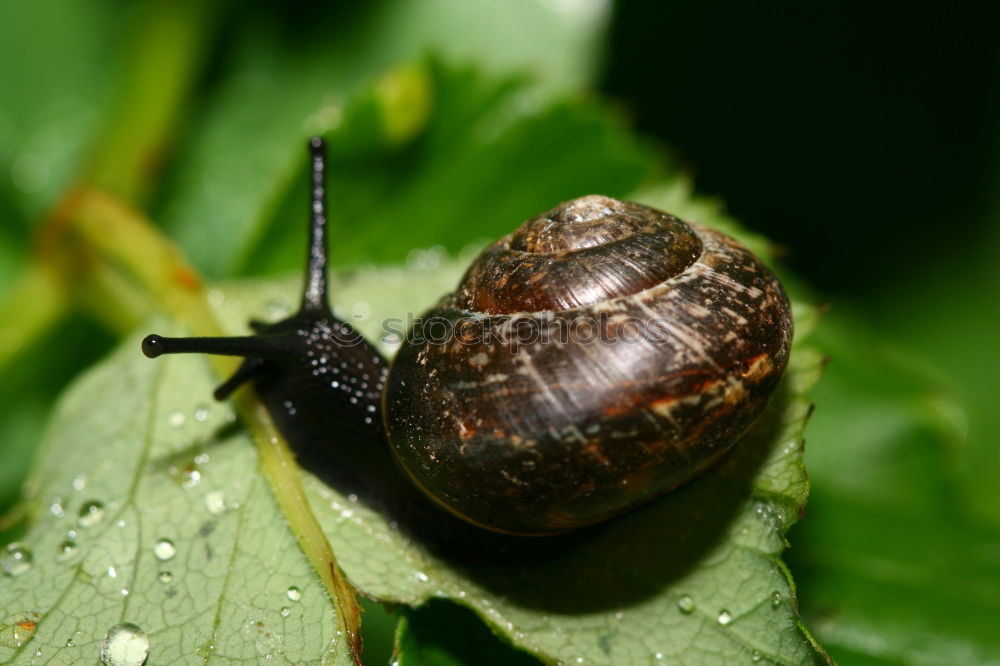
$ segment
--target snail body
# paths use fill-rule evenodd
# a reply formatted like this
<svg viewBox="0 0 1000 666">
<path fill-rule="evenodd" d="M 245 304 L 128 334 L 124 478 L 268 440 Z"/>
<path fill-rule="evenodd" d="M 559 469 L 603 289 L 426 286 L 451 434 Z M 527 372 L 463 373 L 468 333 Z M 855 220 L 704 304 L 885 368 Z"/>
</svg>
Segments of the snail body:
<svg viewBox="0 0 1000 666">
<path fill-rule="evenodd" d="M 280 323 L 254 326 L 258 336 L 243 338 L 146 338 L 143 347 L 148 356 L 187 351 L 245 356 L 241 369 L 215 392 L 220 399 L 246 380 L 252 380 L 279 424 L 307 418 L 316 411 L 390 453 L 409 480 L 435 502 L 463 520 L 494 531 L 531 535 L 558 533 L 597 523 L 641 505 L 697 476 L 727 451 L 760 415 L 786 366 L 792 335 L 790 307 L 778 280 L 752 253 L 722 234 L 641 205 L 595 195 L 572 200 L 534 218 L 486 249 L 471 265 L 457 288 L 417 321 L 390 365 L 347 324 L 334 318 L 326 304 L 322 142 L 313 140 L 313 219 L 306 287 L 301 312 Z M 336 433 L 316 433 L 316 437 L 338 438 Z"/>
</svg>

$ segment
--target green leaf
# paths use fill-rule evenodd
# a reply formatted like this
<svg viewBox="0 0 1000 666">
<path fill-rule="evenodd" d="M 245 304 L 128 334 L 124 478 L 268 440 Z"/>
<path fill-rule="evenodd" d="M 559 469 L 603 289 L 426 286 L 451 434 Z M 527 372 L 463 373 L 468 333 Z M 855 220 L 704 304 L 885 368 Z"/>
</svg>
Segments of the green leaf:
<svg viewBox="0 0 1000 666">
<path fill-rule="evenodd" d="M 275 661 L 347 660 L 346 645 L 333 634 L 334 609 L 287 528 L 257 467 L 255 450 L 232 418 L 228 405 L 208 404 L 213 379 L 204 358 L 179 356 L 147 361 L 133 339 L 75 385 L 61 402 L 28 496 L 36 520 L 22 542 L 33 554 L 33 566 L 9 580 L 0 597 L 9 646 L 1 658 L 27 660 L 39 649 L 45 655 L 94 657 L 107 631 L 127 621 L 149 636 L 151 661 L 167 662 L 202 656 L 254 659 L 270 654 Z M 801 432 L 810 408 L 803 394 L 816 379 L 821 361 L 800 339 L 780 391 L 760 424 L 724 462 L 696 481 L 649 506 L 580 537 L 571 546 L 536 557 L 472 560 L 427 546 L 355 498 L 344 496 L 303 471 L 307 495 L 352 583 L 379 600 L 417 606 L 435 598 L 448 598 L 475 611 L 499 636 L 547 662 L 624 663 L 661 660 L 711 664 L 758 658 L 782 665 L 824 661 L 796 616 L 793 585 L 778 557 L 807 493 L 802 461 Z M 374 340 L 382 320 L 429 304 L 455 283 L 467 260 L 448 260 L 433 250 L 404 268 L 362 269 L 332 284 L 341 315 L 367 314 L 358 325 Z M 281 317 L 294 301 L 299 280 L 250 282 L 209 291 L 209 299 L 232 332 L 243 332 L 248 315 Z M 162 538 L 170 540 L 177 552 L 162 562 L 155 549 Z M 86 527 L 93 501 L 104 506 L 100 520 Z M 72 531 L 72 554 L 60 561 Z"/>
<path fill-rule="evenodd" d="M 971 514 L 963 504 L 957 464 L 965 435 L 964 412 L 921 365 L 900 354 L 881 329 L 877 334 L 849 314 L 834 311 L 819 326 L 816 344 L 832 359 L 815 396 L 820 407 L 811 426 L 807 456 L 813 484 L 808 516 L 798 534 L 790 564 L 803 594 L 802 612 L 822 643 L 843 663 L 956 665 L 1000 662 L 1000 639 L 995 629 L 1000 612 L 1000 560 L 996 556 L 1000 530 Z"/>
<path fill-rule="evenodd" d="M 256 451 L 248 437 L 236 426 L 229 405 L 208 403 L 213 380 L 203 359 L 191 358 L 162 363 L 145 362 L 138 352 L 138 339 L 129 339 L 112 355 L 69 388 L 51 421 L 47 441 L 26 495 L 34 523 L 20 543 L 31 555 L 31 566 L 10 568 L 12 545 L 5 553 L 6 574 L 0 592 L 0 663 L 32 663 L 40 657 L 53 663 L 96 662 L 108 632 L 126 622 L 137 627 L 149 640 L 149 663 L 214 662 L 271 660 L 276 663 L 352 663 L 344 638 L 335 635 L 336 619 L 330 600 L 287 527 L 258 466 Z"/>
<path fill-rule="evenodd" d="M 109 103 L 111 82 L 116 71 L 117 30 L 128 13 L 110 3 L 70 3 L 54 0 L 28 3 L 3 3 L 0 7 L 0 61 L 7 64 L 0 69 L 0 175 L 0 200 L 8 198 L 17 216 L 11 218 L 26 225 L 53 205 L 69 186 Z"/>
<path fill-rule="evenodd" d="M 760 424 L 721 465 L 686 487 L 649 506 L 580 537 L 571 547 L 541 556 L 495 561 L 428 545 L 355 497 L 345 496 L 306 472 L 304 482 L 308 497 L 349 579 L 365 594 L 383 601 L 417 606 L 436 598 L 446 598 L 472 609 L 503 639 L 547 662 L 626 663 L 657 660 L 712 664 L 757 658 L 780 664 L 823 663 L 823 655 L 802 627 L 794 609 L 794 589 L 779 556 L 786 545 L 784 536 L 806 500 L 807 484 L 802 465 L 802 431 L 811 406 L 804 394 L 818 377 L 821 360 L 800 338 L 781 389 Z M 354 321 L 370 339 L 378 340 L 380 321 L 418 312 L 455 284 L 466 262 L 445 260 L 433 252 L 407 268 L 362 269 L 332 288 L 340 315 Z M 250 283 L 217 292 L 222 314 L 234 333 L 242 332 L 250 312 L 280 316 L 293 304 L 297 280 L 289 283 Z"/>
<path fill-rule="evenodd" d="M 355 96 L 376 78 L 432 51 L 451 63 L 468 63 L 493 77 L 510 67 L 540 77 L 532 92 L 544 100 L 582 85 L 593 74 L 597 41 L 607 20 L 607 2 L 592 0 L 563 8 L 560 1 L 516 0 L 502 4 L 448 0 L 420 3 L 392 0 L 365 6 L 345 21 L 342 12 L 319 12 L 308 28 L 293 32 L 277 18 L 260 17 L 233 27 L 233 48 L 226 67 L 188 141 L 179 148 L 177 165 L 161 195 L 162 207 L 154 211 L 199 269 L 212 277 L 230 276 L 245 268 L 246 261 L 272 223 L 275 212 L 298 181 L 295 177 L 305 162 L 301 147 L 308 135 L 336 131 Z M 516 120 L 521 112 L 510 104 L 492 122 Z M 413 109 L 405 99 L 395 114 L 423 114 L 419 97 Z M 491 164 L 482 162 L 472 176 L 486 177 Z M 287 47 L 290 39 L 297 39 L 297 49 Z M 483 124 L 481 132 L 500 130 Z M 522 95 L 510 102 L 529 102 Z M 395 157 L 383 164 L 394 165 Z"/>
</svg>

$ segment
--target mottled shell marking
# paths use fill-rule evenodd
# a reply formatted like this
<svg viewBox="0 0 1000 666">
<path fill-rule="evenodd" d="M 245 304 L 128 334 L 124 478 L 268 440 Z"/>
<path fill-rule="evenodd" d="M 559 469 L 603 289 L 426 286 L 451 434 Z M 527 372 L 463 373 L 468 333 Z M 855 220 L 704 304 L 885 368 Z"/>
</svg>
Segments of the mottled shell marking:
<svg viewBox="0 0 1000 666">
<path fill-rule="evenodd" d="M 785 367 L 792 331 L 788 302 L 775 276 L 748 251 L 717 231 L 679 221 L 661 212 L 600 197 L 588 197 L 562 205 L 572 210 L 620 207 L 626 211 L 634 235 L 603 231 L 594 215 L 582 213 L 585 250 L 566 250 L 566 231 L 544 221 L 566 217 L 558 208 L 534 219 L 483 255 L 486 268 L 474 263 L 456 293 L 426 315 L 458 323 L 472 316 L 507 331 L 527 322 L 540 329 L 556 320 L 597 321 L 599 327 L 613 328 L 627 321 L 661 334 L 657 340 L 582 343 L 571 339 L 516 347 L 494 341 L 408 345 L 399 351 L 387 388 L 387 426 L 397 459 L 416 483 L 468 520 L 496 529 L 521 533 L 555 532 L 597 522 L 640 504 L 695 476 L 720 456 L 757 417 Z M 548 264 L 564 266 L 565 254 L 584 260 L 601 249 L 594 236 L 620 247 L 637 236 L 647 241 L 653 226 L 665 223 L 682 250 L 683 260 L 655 270 L 670 275 L 648 286 L 644 278 L 629 281 L 635 291 L 617 294 L 623 282 L 601 283 L 603 272 L 582 270 L 613 295 L 596 302 L 560 309 L 534 310 L 540 301 L 553 302 L 549 296 L 528 295 L 516 301 L 520 287 L 490 301 L 477 281 L 492 273 L 495 259 L 526 234 L 557 258 Z M 636 223 L 631 216 L 643 212 L 657 224 Z M 470 305 L 488 303 L 494 312 L 470 311 Z M 393 378 L 407 376 L 407 391 L 396 386 Z"/>
</svg>

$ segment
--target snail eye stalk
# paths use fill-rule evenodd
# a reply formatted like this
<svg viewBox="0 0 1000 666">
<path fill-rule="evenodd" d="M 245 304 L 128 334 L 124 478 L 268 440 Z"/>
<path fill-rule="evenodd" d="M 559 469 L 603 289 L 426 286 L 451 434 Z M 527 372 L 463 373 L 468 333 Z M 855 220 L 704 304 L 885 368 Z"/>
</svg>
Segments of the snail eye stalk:
<svg viewBox="0 0 1000 666">
<path fill-rule="evenodd" d="M 327 214 L 325 185 L 326 163 L 326 144 L 319 136 L 310 139 L 311 176 L 310 221 L 307 252 L 307 269 L 298 312 L 288 319 L 272 324 L 251 323 L 258 336 L 174 338 L 151 334 L 142 341 L 142 351 L 148 358 L 155 358 L 165 354 L 196 353 L 242 357 L 246 360 L 237 371 L 215 390 L 215 398 L 222 400 L 243 384 L 258 379 L 270 364 L 286 364 L 290 358 L 302 357 L 304 341 L 303 331 L 326 330 L 341 331 L 346 325 L 334 318 L 329 305 L 327 273 Z M 338 339 L 330 337 L 335 345 Z"/>
</svg>

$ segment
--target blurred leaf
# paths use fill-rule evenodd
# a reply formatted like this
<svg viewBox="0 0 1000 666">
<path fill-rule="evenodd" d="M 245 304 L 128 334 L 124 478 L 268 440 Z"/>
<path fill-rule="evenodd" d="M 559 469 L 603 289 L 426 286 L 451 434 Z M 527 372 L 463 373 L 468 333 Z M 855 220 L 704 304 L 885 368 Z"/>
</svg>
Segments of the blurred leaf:
<svg viewBox="0 0 1000 666">
<path fill-rule="evenodd" d="M 950 466 L 961 478 L 954 488 L 966 510 L 1000 531 L 1000 484 L 995 483 L 1000 464 L 1000 412 L 997 408 L 996 378 L 1000 375 L 1000 355 L 997 351 L 1000 330 L 1000 226 L 994 223 L 992 232 L 981 240 L 969 239 L 969 250 L 961 255 L 949 257 L 943 266 L 935 265 L 909 275 L 879 296 L 880 307 L 872 318 L 875 325 L 938 380 L 964 408 L 955 415 L 963 436 L 958 448 L 959 458 Z M 993 213 L 993 220 L 1000 220 L 1000 213 Z"/>
<path fill-rule="evenodd" d="M 329 597 L 291 534 L 259 469 L 256 450 L 244 433 L 227 426 L 234 421 L 230 406 L 203 402 L 213 387 L 203 359 L 191 358 L 168 364 L 147 363 L 138 352 L 138 339 L 128 339 L 117 353 L 78 380 L 60 401 L 27 495 L 34 521 L 21 546 L 31 555 L 17 562 L 12 559 L 16 543 L 2 553 L 6 581 L 0 589 L 0 661 L 26 664 L 40 656 L 58 663 L 96 660 L 108 631 L 129 622 L 149 639 L 150 663 L 175 663 L 190 659 L 270 660 L 276 663 L 352 663 L 345 639 L 334 634 L 336 619 Z"/>
<path fill-rule="evenodd" d="M 596 104 L 543 101 L 535 89 L 516 79 L 490 79 L 473 70 L 453 68 L 433 61 L 424 72 L 434 102 L 425 131 L 401 147 L 370 145 L 360 148 L 354 141 L 358 128 L 370 125 L 377 110 L 363 94 L 356 110 L 348 108 L 343 126 L 330 136 L 332 158 L 329 192 L 337 240 L 331 245 L 331 262 L 348 266 L 366 260 L 395 263 L 404 259 L 412 248 L 439 245 L 453 252 L 470 242 L 496 238 L 511 231 L 519 222 L 564 200 L 597 191 L 612 196 L 623 196 L 658 171 L 657 158 Z M 297 186 L 276 217 L 281 223 L 273 225 L 248 263 L 256 273 L 292 269 L 301 263 L 302 243 L 294 225 L 302 216 L 308 191 Z M 304 174 L 295 181 L 306 183 Z"/>
<path fill-rule="evenodd" d="M 116 58 L 121 26 L 129 13 L 120 11 L 122 6 L 107 2 L 76 3 L 57 0 L 42 0 L 28 3 L 0 3 L 0 89 L 0 199 L 10 199 L 18 216 L 6 222 L 26 225 L 51 207 L 70 185 L 108 106 L 111 95 L 110 85 L 117 71 Z"/>
<path fill-rule="evenodd" d="M 129 20 L 122 30 L 127 39 L 121 50 L 128 54 L 117 88 L 113 107 L 104 115 L 102 131 L 96 140 L 97 150 L 93 151 L 84 178 L 92 185 L 108 190 L 130 202 L 143 201 L 156 185 L 176 127 L 180 122 L 189 93 L 198 79 L 225 0 L 147 0 L 130 8 Z"/>
<path fill-rule="evenodd" d="M 165 206 L 157 214 L 199 268 L 212 277 L 231 275 L 243 266 L 304 163 L 300 146 L 307 136 L 336 129 L 348 103 L 362 87 L 380 75 L 431 50 L 458 61 L 485 63 L 493 68 L 539 64 L 546 83 L 535 90 L 546 97 L 588 80 L 594 65 L 594 45 L 606 21 L 607 2 L 594 0 L 568 5 L 560 1 L 520 0 L 499 5 L 485 1 L 441 0 L 423 4 L 394 0 L 367 5 L 353 15 L 319 12 L 307 27 L 286 25 L 262 16 L 238 26 L 225 72 L 214 89 L 179 156 L 175 173 L 160 197 Z M 530 47 L 522 52 L 510 48 L 516 43 Z"/>
<path fill-rule="evenodd" d="M 995 620 L 1000 614 L 1000 530 L 976 523 L 960 504 L 958 461 L 965 428 L 962 411 L 924 370 L 898 353 L 882 333 L 877 337 L 849 313 L 830 313 L 818 330 L 817 344 L 832 359 L 814 396 L 820 406 L 809 429 L 807 460 L 813 487 L 807 519 L 796 535 L 796 548 L 789 556 L 802 593 L 804 617 L 833 657 L 846 663 L 901 664 L 988 664 L 1000 662 L 1000 645 Z"/>
</svg>

